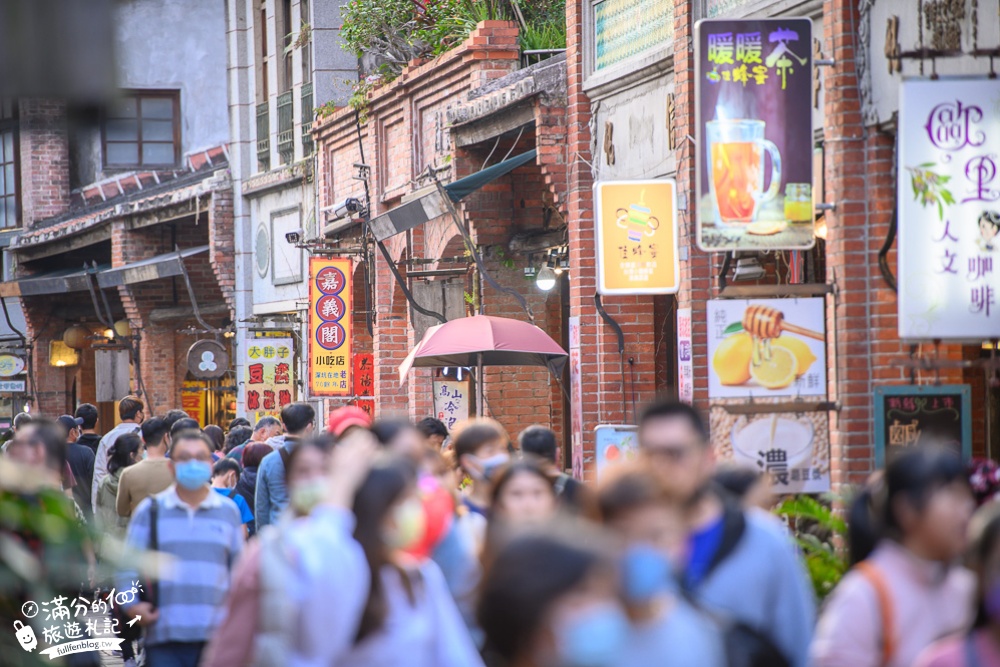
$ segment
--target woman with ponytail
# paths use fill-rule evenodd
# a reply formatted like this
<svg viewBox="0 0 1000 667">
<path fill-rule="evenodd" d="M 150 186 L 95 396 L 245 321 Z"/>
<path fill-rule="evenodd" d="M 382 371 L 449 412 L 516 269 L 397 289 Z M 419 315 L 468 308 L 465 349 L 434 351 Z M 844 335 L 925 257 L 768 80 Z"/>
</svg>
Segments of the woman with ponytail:
<svg viewBox="0 0 1000 667">
<path fill-rule="evenodd" d="M 928 447 L 915 447 L 904 452 L 888 466 L 883 476 L 861 495 L 852 509 L 851 557 L 858 561 L 829 597 L 810 652 L 814 667 L 912 667 L 920 653 L 936 639 L 967 629 L 971 622 L 970 606 L 974 587 L 973 575 L 955 563 L 965 552 L 967 530 L 975 505 L 963 462 L 953 451 Z"/>
</svg>

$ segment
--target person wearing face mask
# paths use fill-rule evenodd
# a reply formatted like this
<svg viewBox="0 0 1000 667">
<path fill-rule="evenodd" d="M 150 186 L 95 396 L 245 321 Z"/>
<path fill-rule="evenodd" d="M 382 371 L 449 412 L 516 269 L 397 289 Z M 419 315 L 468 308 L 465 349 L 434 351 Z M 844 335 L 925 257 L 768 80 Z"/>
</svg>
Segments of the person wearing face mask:
<svg viewBox="0 0 1000 667">
<path fill-rule="evenodd" d="M 501 426 L 495 420 L 480 418 L 469 421 L 457 428 L 454 437 L 454 451 L 457 464 L 472 481 L 463 498 L 463 502 L 470 512 L 481 516 L 485 519 L 488 515 L 492 475 L 509 461 L 508 440 Z"/>
<path fill-rule="evenodd" d="M 816 667 L 911 667 L 924 649 L 939 638 L 969 629 L 975 582 L 971 572 L 954 564 L 965 551 L 969 524 L 975 505 L 963 462 L 955 452 L 930 446 L 914 446 L 904 451 L 888 465 L 883 476 L 861 494 L 851 514 L 851 536 L 853 541 L 875 546 L 870 554 L 851 546 L 852 555 L 860 561 L 842 579 L 826 601 L 811 649 L 810 664 Z M 863 535 L 866 518 L 875 539 Z"/>
<path fill-rule="evenodd" d="M 136 620 L 146 631 L 145 646 L 149 665 L 197 667 L 206 643 L 221 621 L 233 566 L 244 545 L 242 521 L 235 503 L 211 489 L 213 442 L 200 431 L 189 430 L 177 433 L 172 439 L 170 466 L 176 483 L 163 492 L 143 501 L 137 508 L 128 527 L 125 545 L 134 550 L 155 549 L 171 557 L 169 569 L 143 599 L 120 605 L 127 616 Z M 117 590 L 127 590 L 141 577 L 135 570 L 125 570 L 116 577 Z"/>
<path fill-rule="evenodd" d="M 291 453 L 300 441 L 313 433 L 315 419 L 315 411 L 308 403 L 296 402 L 285 406 L 281 412 L 281 419 L 285 432 L 275 451 L 264 458 L 259 466 L 255 494 L 254 515 L 257 529 L 275 522 L 289 502 L 285 479 L 288 462 Z"/>
<path fill-rule="evenodd" d="M 712 619 L 694 607 L 678 593 L 679 585 L 675 579 L 678 566 L 683 560 L 686 531 L 683 514 L 673 502 L 655 475 L 634 463 L 610 470 L 601 485 L 598 500 L 603 523 L 618 537 L 624 549 L 621 565 L 622 591 L 632 623 L 628 644 L 616 663 L 625 667 L 630 665 L 661 664 L 682 667 L 722 667 L 726 665 L 721 630 Z"/>
<path fill-rule="evenodd" d="M 488 664 L 501 664 L 519 667 L 610 667 L 616 664 L 626 647 L 630 632 L 628 619 L 620 602 L 614 557 L 603 535 L 595 532 L 591 526 L 574 520 L 556 525 L 541 526 L 517 536 L 500 547 L 482 583 L 477 618 L 486 638 L 485 656 Z M 657 663 L 632 663 L 638 665 Z"/>
<path fill-rule="evenodd" d="M 295 570 L 300 562 L 299 552 L 288 545 L 289 527 L 306 516 L 324 499 L 328 483 L 340 486 L 357 484 L 348 479 L 329 480 L 333 439 L 326 435 L 304 440 L 290 453 L 288 470 L 289 506 L 278 522 L 262 529 L 255 540 L 251 541 L 235 570 L 225 618 L 206 649 L 203 664 L 218 667 L 271 667 L 313 664 L 305 648 L 311 644 L 302 634 L 300 614 L 309 613 L 304 590 L 296 585 Z M 254 450 L 247 448 L 244 458 Z"/>
<path fill-rule="evenodd" d="M 249 535 L 249 524 L 254 521 L 253 513 L 244 497 L 237 493 L 236 485 L 240 477 L 241 471 L 240 465 L 231 459 L 219 459 L 213 465 L 211 483 L 213 490 L 224 495 L 235 503 L 240 512 L 240 516 L 243 523 L 244 539 Z"/>
<path fill-rule="evenodd" d="M 356 519 L 354 538 L 362 547 L 369 568 L 371 585 L 363 608 L 358 617 L 353 646 L 332 663 L 338 667 L 391 667 L 404 664 L 410 667 L 475 667 L 483 663 L 438 566 L 431 560 L 416 562 L 404 552 L 420 541 L 424 533 L 426 519 L 417 489 L 416 468 L 408 458 L 391 457 L 374 466 L 356 494 L 353 505 Z"/>
<path fill-rule="evenodd" d="M 978 584 L 972 612 L 976 615 L 973 625 L 968 633 L 957 634 L 937 642 L 924 651 L 916 663 L 916 667 L 1000 667 L 1000 505 L 993 503 L 982 508 L 974 515 L 970 525 L 970 537 L 971 545 L 968 555 L 968 561 L 977 578 Z"/>
</svg>

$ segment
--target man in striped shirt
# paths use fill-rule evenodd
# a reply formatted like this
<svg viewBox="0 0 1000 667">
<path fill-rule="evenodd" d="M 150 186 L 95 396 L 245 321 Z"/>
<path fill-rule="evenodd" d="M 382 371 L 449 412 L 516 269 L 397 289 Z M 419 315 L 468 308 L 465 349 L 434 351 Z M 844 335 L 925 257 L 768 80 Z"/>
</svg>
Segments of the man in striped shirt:
<svg viewBox="0 0 1000 667">
<path fill-rule="evenodd" d="M 232 568 L 243 547 L 243 534 L 239 510 L 233 501 L 218 493 L 214 493 L 209 485 L 212 467 L 212 443 L 201 431 L 189 430 L 177 434 L 173 440 L 170 463 L 176 483 L 166 490 L 145 500 L 136 508 L 129 526 L 126 541 L 130 548 L 139 550 L 153 548 L 168 556 L 170 560 L 156 585 L 145 591 L 144 600 L 123 606 L 130 617 L 140 617 L 139 623 L 146 631 L 145 645 L 149 664 L 185 667 L 197 667 L 203 648 L 221 621 Z M 125 571 L 118 576 L 117 585 L 119 591 L 129 590 L 140 577 L 135 571 Z M 150 530 L 154 520 L 156 525 L 155 544 Z"/>
</svg>

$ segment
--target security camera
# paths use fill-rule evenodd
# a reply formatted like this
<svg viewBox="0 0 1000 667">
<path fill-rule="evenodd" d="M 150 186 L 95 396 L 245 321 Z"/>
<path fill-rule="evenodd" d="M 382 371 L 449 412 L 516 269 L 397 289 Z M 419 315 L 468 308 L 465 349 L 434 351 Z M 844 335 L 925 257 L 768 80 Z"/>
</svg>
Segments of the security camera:
<svg viewBox="0 0 1000 667">
<path fill-rule="evenodd" d="M 351 197 L 335 205 L 334 210 L 334 217 L 339 218 L 344 217 L 351 213 L 355 213 L 361 210 L 362 206 L 360 199 Z"/>
<path fill-rule="evenodd" d="M 290 244 L 297 244 L 301 242 L 305 230 L 300 229 L 296 229 L 286 233 L 285 236 L 286 241 Z"/>
</svg>

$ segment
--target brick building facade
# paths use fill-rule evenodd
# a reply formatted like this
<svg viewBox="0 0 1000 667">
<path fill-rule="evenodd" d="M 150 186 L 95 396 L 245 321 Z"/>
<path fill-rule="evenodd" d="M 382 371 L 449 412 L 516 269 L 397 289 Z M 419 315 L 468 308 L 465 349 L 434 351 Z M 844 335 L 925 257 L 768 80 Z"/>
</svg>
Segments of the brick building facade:
<svg viewBox="0 0 1000 667">
<path fill-rule="evenodd" d="M 501 21 L 482 23 L 462 45 L 429 63 L 412 63 L 396 81 L 371 93 L 360 129 L 353 109 L 343 109 L 318 122 L 314 134 L 317 143 L 320 204 L 327 241 L 313 252 L 355 257 L 354 354 L 372 352 L 375 360 L 375 406 L 381 415 L 404 414 L 417 419 L 433 414 L 431 382 L 437 371 L 416 368 L 401 386 L 397 369 L 428 324 L 411 306 L 378 249 L 362 243 L 362 228 L 358 220 L 338 219 L 331 213 L 337 202 L 366 195 L 355 164 L 364 163 L 371 167 L 369 187 L 372 216 L 377 216 L 424 193 L 436 178 L 446 183 L 535 148 L 539 154 L 533 161 L 482 187 L 459 205 L 460 212 L 491 276 L 502 286 L 524 296 L 531 315 L 510 294 L 494 290 L 476 270 L 452 217 L 447 214 L 385 241 L 388 251 L 417 303 L 453 318 L 476 312 L 533 321 L 557 341 L 565 339 L 564 291 L 572 270 L 552 292 L 541 292 L 525 274 L 525 267 L 538 266 L 550 249 L 565 246 L 562 217 L 566 178 L 565 70 L 561 57 L 521 69 L 516 27 Z M 543 423 L 563 434 L 565 413 L 560 386 L 545 368 L 507 367 L 487 369 L 484 376 L 486 410 L 514 434 L 529 423 Z M 366 304 L 370 304 L 371 332 L 369 336 Z"/>
</svg>

